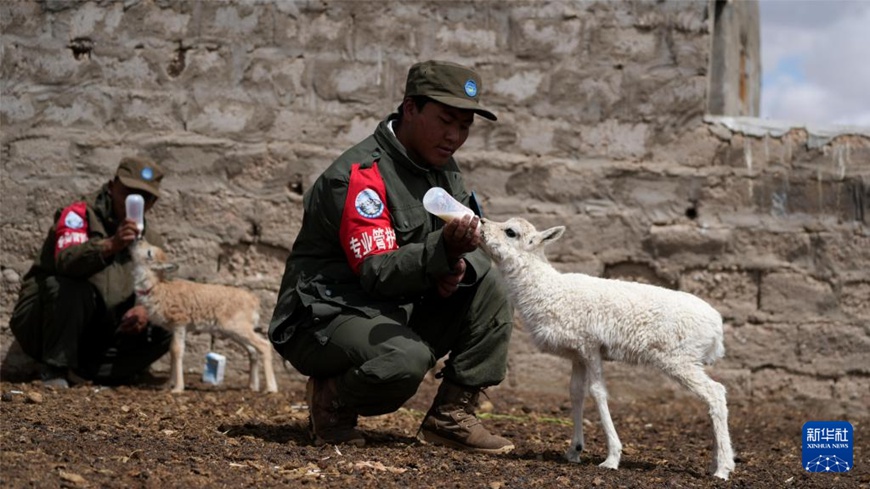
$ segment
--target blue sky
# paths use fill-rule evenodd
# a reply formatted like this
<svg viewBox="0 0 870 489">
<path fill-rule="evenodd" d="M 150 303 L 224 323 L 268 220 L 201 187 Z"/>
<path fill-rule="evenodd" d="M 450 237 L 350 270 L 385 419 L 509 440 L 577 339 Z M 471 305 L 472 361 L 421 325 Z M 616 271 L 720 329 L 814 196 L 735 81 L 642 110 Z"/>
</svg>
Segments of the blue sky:
<svg viewBox="0 0 870 489">
<path fill-rule="evenodd" d="M 762 68 L 761 118 L 781 120 L 802 124 L 837 124 L 870 127 L 870 0 L 760 0 Z"/>
</svg>

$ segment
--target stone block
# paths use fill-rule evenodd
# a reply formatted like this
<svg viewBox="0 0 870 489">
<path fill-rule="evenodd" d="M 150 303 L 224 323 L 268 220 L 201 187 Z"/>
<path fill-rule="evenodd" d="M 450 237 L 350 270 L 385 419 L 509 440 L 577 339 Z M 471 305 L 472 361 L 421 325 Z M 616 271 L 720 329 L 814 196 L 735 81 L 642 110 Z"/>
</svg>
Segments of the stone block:
<svg viewBox="0 0 870 489">
<path fill-rule="evenodd" d="M 690 255 L 703 255 L 706 262 L 715 257 L 726 252 L 731 238 L 730 230 L 726 228 L 710 228 L 689 224 L 675 224 L 669 225 L 651 226 L 646 241 L 647 246 L 655 256 L 668 257 Z"/>
<path fill-rule="evenodd" d="M 860 225 L 852 226 L 846 225 L 841 227 L 819 232 L 812 235 L 814 251 L 818 256 L 820 267 L 845 277 L 853 276 L 860 280 L 867 280 L 868 269 L 866 265 L 870 260 L 870 236 L 867 232 L 867 228 Z"/>
<path fill-rule="evenodd" d="M 692 270 L 681 275 L 679 283 L 679 289 L 696 295 L 706 300 L 724 315 L 744 318 L 754 313 L 757 309 L 758 286 L 755 274 L 738 270 L 723 270 L 719 271 L 707 270 Z"/>
<path fill-rule="evenodd" d="M 621 120 L 635 120 L 640 116 L 645 120 L 653 122 L 655 137 L 665 143 L 675 135 L 675 129 L 679 131 L 686 127 L 689 120 L 700 119 L 704 112 L 706 103 L 706 78 L 702 76 L 688 76 L 676 66 L 665 66 L 649 69 L 644 66 L 630 64 L 618 70 L 620 77 L 619 89 L 620 101 L 614 108 L 613 116 Z"/>
<path fill-rule="evenodd" d="M 4 255 L 2 266 L 4 270 L 14 270 L 21 277 L 26 273 L 39 251 L 51 225 L 51 218 L 45 220 L 46 227 L 42 228 L 36 224 L 25 226 L 16 226 L 4 232 L 2 243 L 0 249 Z M 13 285 L 11 289 L 17 290 Z"/>
<path fill-rule="evenodd" d="M 685 19 L 693 32 L 682 32 L 678 31 L 673 34 L 673 41 L 669 48 L 673 50 L 673 55 L 678 65 L 685 68 L 686 71 L 693 70 L 695 74 L 706 74 L 708 69 L 708 46 L 706 37 L 698 35 L 697 31 L 706 28 L 704 21 L 697 17 L 692 17 Z"/>
<path fill-rule="evenodd" d="M 31 37 L 41 37 L 47 34 L 53 27 L 51 23 L 42 21 L 41 12 L 42 6 L 36 2 L 2 2 L 0 5 L 0 31 L 6 36 L 16 36 L 24 38 Z"/>
<path fill-rule="evenodd" d="M 537 69 L 518 69 L 511 72 L 505 78 L 497 78 L 487 85 L 486 102 L 495 96 L 501 97 L 509 106 L 530 106 L 529 102 L 543 97 L 546 92 L 544 84 L 549 78 L 545 72 Z M 533 121 L 540 123 L 551 121 Z"/>
<path fill-rule="evenodd" d="M 358 63 L 349 63 L 345 61 L 335 60 L 337 61 L 322 61 L 313 66 L 313 87 L 318 97 L 326 101 L 334 100 L 344 102 L 357 102 L 365 104 L 373 104 L 384 99 L 388 95 L 383 80 L 383 68 L 377 65 Z M 397 99 L 396 106 L 401 101 Z"/>
<path fill-rule="evenodd" d="M 152 131 L 183 132 L 185 128 L 184 109 L 190 101 L 185 94 L 173 94 L 168 97 L 165 93 L 153 92 L 141 92 L 113 102 L 111 113 L 111 123 L 107 125 L 120 132 L 142 133 Z"/>
<path fill-rule="evenodd" d="M 455 24 L 442 25 L 437 28 L 434 38 L 435 45 L 439 51 L 455 53 L 460 56 L 467 57 L 474 57 L 489 54 L 499 53 L 500 45 L 498 31 L 481 24 L 475 24 L 473 19 L 471 22 L 459 22 Z"/>
<path fill-rule="evenodd" d="M 209 93 L 214 85 L 223 85 L 233 79 L 233 52 L 227 47 L 211 42 L 201 41 L 191 46 L 184 52 L 184 69 L 179 72 L 178 81 L 187 85 L 194 95 L 201 93 Z"/>
<path fill-rule="evenodd" d="M 796 335 L 798 360 L 800 364 L 799 371 L 810 373 L 821 377 L 836 378 L 852 375 L 863 376 L 870 376 L 870 332 L 862 326 L 839 323 L 820 322 L 798 324 Z"/>
<path fill-rule="evenodd" d="M 845 282 L 840 291 L 839 308 L 846 314 L 850 316 L 855 320 L 861 320 L 866 322 L 870 316 L 870 283 L 864 282 Z"/>
<path fill-rule="evenodd" d="M 148 50 L 120 49 L 100 54 L 100 62 L 101 74 L 106 85 L 124 90 L 154 90 L 165 94 L 161 87 L 167 82 L 166 68 L 175 57 L 175 45 L 164 43 Z"/>
<path fill-rule="evenodd" d="M 40 40 L 25 38 L 18 42 L 4 47 L 3 56 L 4 94 L 9 92 L 15 93 L 19 90 L 18 83 L 48 87 L 54 87 L 68 83 L 83 83 L 89 80 L 98 80 L 101 75 L 101 68 L 99 63 L 86 58 L 78 59 L 68 46 L 69 38 L 47 38 Z M 49 89 L 48 93 L 43 92 L 35 96 L 38 102 L 50 94 L 54 97 L 64 94 L 64 90 L 53 90 Z"/>
<path fill-rule="evenodd" d="M 622 123 L 613 119 L 609 119 L 593 126 L 583 127 L 579 135 L 579 144 L 577 148 L 584 154 L 606 157 L 615 160 L 638 160 L 646 153 L 647 139 L 651 130 L 649 124 L 639 123 Z M 563 131 L 556 137 L 569 138 L 570 134 Z"/>
<path fill-rule="evenodd" d="M 245 3 L 207 2 L 196 6 L 193 19 L 196 27 L 195 35 L 215 39 L 235 39 L 246 45 L 261 45 L 269 43 L 273 37 L 273 9 L 259 7 L 255 4 Z"/>
<path fill-rule="evenodd" d="M 511 16 L 508 44 L 510 51 L 520 59 L 531 58 L 538 60 L 545 59 L 558 59 L 572 56 L 578 53 L 582 48 L 581 44 L 583 25 L 579 18 L 553 18 L 518 15 Z"/>
<path fill-rule="evenodd" d="M 803 411 L 819 411 L 838 412 L 842 409 L 833 401 L 835 381 L 830 379 L 801 375 L 778 369 L 766 369 L 753 372 L 752 381 L 752 395 L 754 399 L 773 401 L 774 400 L 790 405 L 798 407 Z"/>
<path fill-rule="evenodd" d="M 613 216 L 600 216 L 582 220 L 578 219 L 571 222 L 569 229 L 576 241 L 568 240 L 565 245 L 570 244 L 571 250 L 580 250 L 594 254 L 605 263 L 619 263 L 627 260 L 641 262 L 646 262 L 652 258 L 641 247 L 643 235 L 642 228 L 629 225 L 632 219 L 629 215 L 624 218 Z M 613 245 L 620 242 L 619 246 Z"/>
<path fill-rule="evenodd" d="M 4 91 L 0 96 L 0 123 L 8 130 L 10 126 L 14 127 L 19 124 L 25 124 L 33 118 L 36 114 L 37 109 L 31 98 L 30 94 L 24 91 L 17 93 L 13 93 L 9 91 Z"/>
<path fill-rule="evenodd" d="M 799 369 L 801 361 L 798 355 L 798 330 L 796 325 L 785 323 L 765 323 L 763 324 L 747 324 L 731 329 L 729 334 L 725 338 L 726 355 L 722 362 L 723 367 L 746 369 L 753 371 L 753 377 L 759 369 L 768 372 L 772 369 L 786 369 L 790 371 L 795 371 Z"/>
<path fill-rule="evenodd" d="M 834 394 L 831 404 L 839 405 L 844 419 L 849 420 L 854 417 L 859 417 L 864 416 L 870 403 L 870 378 L 857 376 L 845 376 L 836 380 L 834 384 Z"/>
<path fill-rule="evenodd" d="M 607 52 L 613 63 L 626 65 L 635 63 L 644 64 L 654 60 L 659 57 L 659 50 L 664 48 L 664 41 L 658 32 L 647 30 L 639 30 L 633 27 L 625 28 L 614 27 L 597 29 L 593 31 L 592 49 L 599 53 Z"/>
<path fill-rule="evenodd" d="M 34 178 L 56 177 L 70 175 L 79 170 L 78 166 L 75 161 L 69 158 L 69 153 L 74 143 L 70 141 L 46 135 L 42 136 L 35 135 L 8 142 L 8 157 L 4 157 L 3 170 L 3 181 L 14 180 L 20 182 Z"/>
<path fill-rule="evenodd" d="M 284 270 L 284 266 L 289 253 L 289 242 L 287 248 L 282 249 L 250 243 L 242 243 L 235 245 L 223 245 L 220 253 L 217 258 L 218 269 L 214 279 L 216 282 L 245 288 L 251 290 L 275 290 L 279 287 Z"/>
<path fill-rule="evenodd" d="M 762 275 L 761 279 L 759 308 L 764 311 L 776 314 L 783 317 L 808 319 L 825 315 L 836 310 L 837 306 L 837 298 L 830 283 L 818 280 L 805 274 L 786 272 L 774 272 Z"/>
<path fill-rule="evenodd" d="M 819 175 L 815 176 L 795 174 L 775 173 L 763 173 L 753 180 L 753 203 L 759 213 L 787 219 L 791 215 L 802 214 L 834 217 L 844 221 L 851 221 L 863 211 L 864 204 L 859 204 L 863 209 L 856 209 L 852 189 L 861 186 L 856 184 L 857 177 L 841 179 L 835 177 Z"/>
<path fill-rule="evenodd" d="M 235 136 L 241 136 L 254 129 L 261 130 L 268 130 L 274 120 L 274 114 L 270 108 L 265 108 L 253 103 L 243 101 L 223 99 L 210 101 L 200 106 L 190 107 L 187 129 L 191 131 L 230 137 Z M 265 118 L 269 121 L 265 125 L 258 124 Z"/>
<path fill-rule="evenodd" d="M 653 146 L 651 150 L 651 161 L 666 163 L 678 162 L 682 165 L 698 169 L 709 167 L 711 162 L 724 143 L 717 137 L 710 135 L 709 128 L 719 126 L 711 126 L 705 127 L 701 126 L 692 130 L 688 130 L 676 136 L 666 144 Z"/>
<path fill-rule="evenodd" d="M 254 98 L 265 100 L 271 100 L 280 107 L 290 106 L 299 97 L 306 96 L 308 89 L 305 69 L 307 65 L 304 59 L 289 57 L 281 50 L 274 48 L 262 48 L 254 50 L 251 54 L 243 75 L 242 84 L 246 87 L 246 91 L 265 94 Z"/>
<path fill-rule="evenodd" d="M 585 168 L 580 165 L 569 165 L 550 163 L 533 163 L 516 169 L 510 176 L 505 184 L 505 193 L 511 197 L 563 204 L 602 197 L 604 192 L 601 185 L 605 185 L 604 176 L 600 170 L 595 168 Z"/>
<path fill-rule="evenodd" d="M 610 67 L 584 66 L 576 66 L 568 65 L 545 76 L 541 82 L 541 91 L 532 99 L 526 102 L 532 115 L 541 118 L 563 120 L 572 123 L 565 135 L 566 138 L 580 139 L 588 131 L 595 131 L 597 125 L 615 116 L 615 107 L 623 96 L 621 92 L 621 72 Z M 610 125 L 618 125 L 619 121 L 613 120 Z M 583 124 L 583 127 L 575 127 L 576 124 Z"/>
<path fill-rule="evenodd" d="M 802 231 L 786 232 L 765 229 L 760 220 L 754 216 L 754 226 L 745 225 L 732 227 L 729 249 L 735 264 L 746 269 L 775 270 L 782 268 L 798 267 L 804 269 L 813 265 L 813 248 L 811 236 Z"/>
<path fill-rule="evenodd" d="M 701 233 L 712 233 L 711 229 L 706 229 L 703 222 L 710 219 L 698 219 L 702 222 L 687 224 L 698 217 L 699 209 L 703 209 L 703 203 L 699 201 L 700 190 L 704 185 L 704 180 L 692 174 L 672 175 L 656 169 L 639 168 L 635 170 L 612 171 L 600 182 L 601 192 L 609 195 L 623 206 L 634 210 L 639 215 L 645 216 L 644 222 L 657 225 L 685 224 L 698 226 L 704 228 Z M 613 178 L 618 173 L 620 178 Z"/>
</svg>

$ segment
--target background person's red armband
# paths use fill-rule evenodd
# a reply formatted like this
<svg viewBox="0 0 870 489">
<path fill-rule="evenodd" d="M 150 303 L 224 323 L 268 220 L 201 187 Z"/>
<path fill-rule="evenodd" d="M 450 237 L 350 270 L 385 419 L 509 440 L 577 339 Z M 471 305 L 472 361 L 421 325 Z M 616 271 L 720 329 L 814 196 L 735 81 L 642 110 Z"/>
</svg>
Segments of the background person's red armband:
<svg viewBox="0 0 870 489">
<path fill-rule="evenodd" d="M 56 225 L 55 257 L 63 250 L 71 246 L 86 242 L 88 239 L 87 207 L 85 202 L 77 202 L 63 209 Z"/>
</svg>

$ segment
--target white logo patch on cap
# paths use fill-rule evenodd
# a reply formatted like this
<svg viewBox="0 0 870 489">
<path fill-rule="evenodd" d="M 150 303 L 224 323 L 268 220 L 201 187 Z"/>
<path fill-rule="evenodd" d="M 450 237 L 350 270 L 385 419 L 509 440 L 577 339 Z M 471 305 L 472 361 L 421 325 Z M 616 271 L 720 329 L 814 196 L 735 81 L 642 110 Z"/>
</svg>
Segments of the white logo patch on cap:
<svg viewBox="0 0 870 489">
<path fill-rule="evenodd" d="M 70 229 L 79 229 L 84 226 L 84 222 L 81 216 L 74 212 L 70 211 L 67 214 L 64 221 L 66 226 Z"/>
<path fill-rule="evenodd" d="M 374 190 L 366 188 L 357 194 L 355 201 L 355 207 L 360 215 L 367 218 L 377 218 L 384 212 L 384 204 Z"/>
<path fill-rule="evenodd" d="M 149 167 L 147 167 L 142 169 L 140 173 L 143 180 L 148 181 L 150 181 L 153 177 L 153 170 Z"/>
<path fill-rule="evenodd" d="M 473 79 L 469 79 L 464 86 L 465 93 L 470 97 L 475 97 L 477 94 L 477 85 Z"/>
</svg>

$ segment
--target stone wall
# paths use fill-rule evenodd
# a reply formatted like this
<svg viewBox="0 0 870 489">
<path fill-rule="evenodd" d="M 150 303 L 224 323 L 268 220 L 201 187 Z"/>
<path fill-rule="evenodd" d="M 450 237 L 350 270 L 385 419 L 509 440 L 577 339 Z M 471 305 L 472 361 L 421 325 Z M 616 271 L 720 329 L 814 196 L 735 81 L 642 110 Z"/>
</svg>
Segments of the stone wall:
<svg viewBox="0 0 870 489">
<path fill-rule="evenodd" d="M 160 161 L 170 172 L 154 214 L 184 278 L 247 287 L 262 297 L 264 318 L 270 317 L 285 259 L 301 222 L 301 195 L 339 152 L 366 136 L 400 102 L 406 71 L 415 60 L 441 58 L 473 65 L 483 74 L 483 102 L 500 116 L 497 124 L 479 119 L 458 157 L 489 218 L 523 215 L 539 226 L 566 224 L 568 232 L 549 254 L 560 269 L 650 282 L 693 292 L 712 302 L 726 316 L 726 359 L 710 371 L 728 385 L 733 400 L 767 399 L 816 404 L 833 413 L 866 413 L 870 388 L 870 230 L 870 134 L 864 131 L 757 128 L 759 121 L 705 117 L 711 50 L 711 4 L 707 2 L 453 1 L 46 1 L 0 3 L 2 98 L 2 214 L 0 328 L 5 375 L 27 369 L 25 359 L 13 346 L 7 324 L 20 279 L 47 231 L 54 209 L 106 182 L 122 154 L 139 153 Z M 512 344 L 509 385 L 567 391 L 567 368 L 564 361 L 535 352 L 519 324 Z M 607 365 L 616 402 L 672 385 L 639 368 Z M 198 374 L 204 353 L 211 348 L 230 355 L 231 375 L 242 375 L 246 362 L 240 349 L 206 336 L 192 337 L 186 367 Z"/>
</svg>

